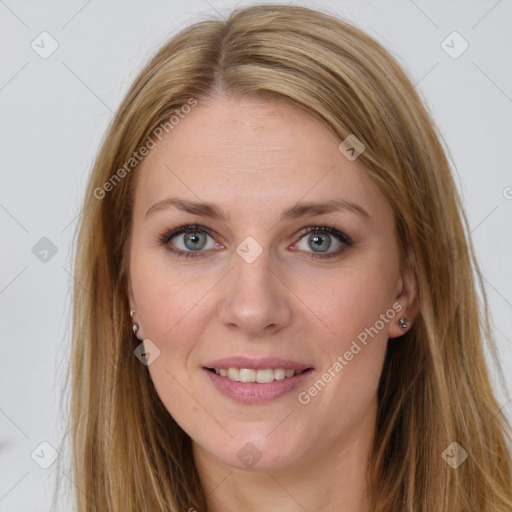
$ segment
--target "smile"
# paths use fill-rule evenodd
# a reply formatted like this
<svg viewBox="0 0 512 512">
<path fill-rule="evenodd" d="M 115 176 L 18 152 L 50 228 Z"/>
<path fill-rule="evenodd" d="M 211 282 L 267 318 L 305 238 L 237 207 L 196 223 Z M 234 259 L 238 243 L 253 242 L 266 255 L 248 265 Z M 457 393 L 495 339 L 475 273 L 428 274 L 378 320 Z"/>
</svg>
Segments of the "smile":
<svg viewBox="0 0 512 512">
<path fill-rule="evenodd" d="M 235 382 L 252 383 L 256 382 L 262 384 L 282 380 L 286 378 L 290 378 L 300 374 L 304 371 L 296 371 L 292 369 L 277 368 L 273 369 L 271 368 L 263 369 L 237 368 L 232 367 L 228 368 L 209 368 L 208 370 L 228 379 Z"/>
</svg>

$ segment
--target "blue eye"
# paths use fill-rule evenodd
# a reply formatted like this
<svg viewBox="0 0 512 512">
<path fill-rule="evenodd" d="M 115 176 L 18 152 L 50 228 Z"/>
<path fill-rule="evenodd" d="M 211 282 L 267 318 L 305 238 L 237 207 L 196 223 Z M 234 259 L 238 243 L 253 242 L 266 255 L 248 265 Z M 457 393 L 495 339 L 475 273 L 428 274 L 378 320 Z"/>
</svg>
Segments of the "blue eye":
<svg viewBox="0 0 512 512">
<path fill-rule="evenodd" d="M 213 238 L 209 229 L 200 225 L 185 225 L 177 228 L 163 234 L 158 238 L 158 242 L 165 246 L 173 253 L 181 257 L 196 257 L 201 256 L 207 250 L 222 248 L 222 245 L 216 243 Z M 322 225 L 320 226 L 311 226 L 302 231 L 299 243 L 306 238 L 308 246 L 307 245 L 306 250 L 302 247 L 301 252 L 305 252 L 313 258 L 326 258 L 340 255 L 347 247 L 351 246 L 353 242 L 350 237 L 331 226 Z M 333 244 L 333 239 L 338 246 L 338 250 L 330 251 L 329 250 Z M 212 238 L 212 242 L 208 245 L 208 238 Z M 311 252 L 307 250 L 308 247 L 313 250 Z M 177 239 L 177 243 L 171 241 Z"/>
<path fill-rule="evenodd" d="M 192 257 L 199 256 L 198 252 L 203 252 L 202 249 L 210 249 L 215 248 L 215 244 L 211 247 L 206 247 L 207 243 L 207 237 L 211 237 L 209 230 L 203 226 L 197 225 L 186 225 L 175 229 L 165 234 L 160 238 L 160 242 L 164 245 L 168 246 L 170 251 L 179 256 Z M 176 247 L 176 243 L 171 243 L 172 238 L 177 238 L 183 247 L 173 248 L 169 247 L 169 245 Z"/>
<path fill-rule="evenodd" d="M 321 226 L 312 226 L 307 228 L 302 233 L 301 242 L 304 237 L 309 248 L 311 248 L 313 252 L 309 253 L 312 258 L 326 258 L 340 255 L 346 248 L 351 246 L 353 242 L 350 237 L 333 227 L 323 225 Z M 331 247 L 333 238 L 338 245 L 338 250 L 327 252 Z"/>
</svg>

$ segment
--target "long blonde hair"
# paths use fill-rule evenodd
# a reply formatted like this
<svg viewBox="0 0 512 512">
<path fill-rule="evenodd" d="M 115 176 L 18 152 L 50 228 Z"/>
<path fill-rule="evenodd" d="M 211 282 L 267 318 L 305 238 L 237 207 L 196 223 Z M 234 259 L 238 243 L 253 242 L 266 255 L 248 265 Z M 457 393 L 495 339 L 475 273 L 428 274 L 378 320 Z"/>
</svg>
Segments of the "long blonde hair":
<svg viewBox="0 0 512 512">
<path fill-rule="evenodd" d="M 389 344 L 378 393 L 379 405 L 375 440 L 367 471 L 373 511 L 465 511 L 492 512 L 512 510 L 511 465 L 508 443 L 510 428 L 493 393 L 484 356 L 484 342 L 495 355 L 482 280 L 468 234 L 468 224 L 450 171 L 445 144 L 413 85 L 396 60 L 376 41 L 350 24 L 323 13 L 296 6 L 266 5 L 234 10 L 227 20 L 207 19 L 184 29 L 161 48 L 135 80 L 111 122 L 90 176 L 76 246 L 71 372 L 71 468 L 78 512 L 105 511 L 109 512 L 206 510 L 206 502 L 192 458 L 190 438 L 171 417 L 156 394 L 146 366 L 136 360 L 126 290 L 132 209 L 137 165 L 125 165 L 157 128 L 185 105 L 214 97 L 219 90 L 234 97 L 255 95 L 287 102 L 320 118 L 343 140 L 352 133 L 367 147 L 358 158 L 393 206 L 404 266 L 408 248 L 415 254 L 420 292 L 420 309 L 411 331 Z M 454 469 L 441 456 L 453 441 L 467 451 L 468 459 Z M 481 289 L 482 303 L 478 302 L 477 289 Z"/>
</svg>

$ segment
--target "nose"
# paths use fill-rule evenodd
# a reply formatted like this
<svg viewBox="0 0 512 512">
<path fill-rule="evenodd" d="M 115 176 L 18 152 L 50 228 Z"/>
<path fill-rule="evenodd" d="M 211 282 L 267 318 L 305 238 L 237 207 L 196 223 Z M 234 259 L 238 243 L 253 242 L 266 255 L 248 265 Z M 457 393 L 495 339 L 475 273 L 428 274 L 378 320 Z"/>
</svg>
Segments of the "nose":
<svg viewBox="0 0 512 512">
<path fill-rule="evenodd" d="M 240 333 L 253 336 L 265 336 L 276 333 L 290 324 L 292 317 L 292 312 L 290 300 L 293 294 L 284 282 L 284 277 L 275 267 L 271 269 L 269 254 L 265 249 L 256 260 L 249 263 L 237 255 L 235 257 L 234 268 L 229 272 L 224 281 L 224 298 L 221 302 L 219 312 L 220 322 L 231 330 L 238 329 Z"/>
</svg>

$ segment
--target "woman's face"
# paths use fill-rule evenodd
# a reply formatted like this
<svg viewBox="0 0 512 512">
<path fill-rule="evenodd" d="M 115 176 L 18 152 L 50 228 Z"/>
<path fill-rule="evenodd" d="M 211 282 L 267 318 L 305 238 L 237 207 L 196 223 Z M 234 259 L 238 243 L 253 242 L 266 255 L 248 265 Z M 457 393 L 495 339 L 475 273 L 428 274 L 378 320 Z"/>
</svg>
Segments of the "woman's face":
<svg viewBox="0 0 512 512">
<path fill-rule="evenodd" d="M 399 255 L 391 207 L 357 160 L 349 159 L 338 147 L 341 141 L 319 120 L 292 106 L 261 99 L 217 98 L 210 103 L 200 103 L 152 149 L 139 168 L 134 208 L 128 293 L 131 307 L 149 352 L 158 346 L 159 354 L 147 368 L 164 406 L 194 442 L 194 456 L 240 468 L 275 469 L 309 463 L 372 435 L 377 407 L 376 394 L 388 338 L 402 335 L 397 319 L 410 316 L 411 288 L 408 276 L 400 274 Z M 286 370 L 305 371 L 291 377 Z"/>
</svg>

